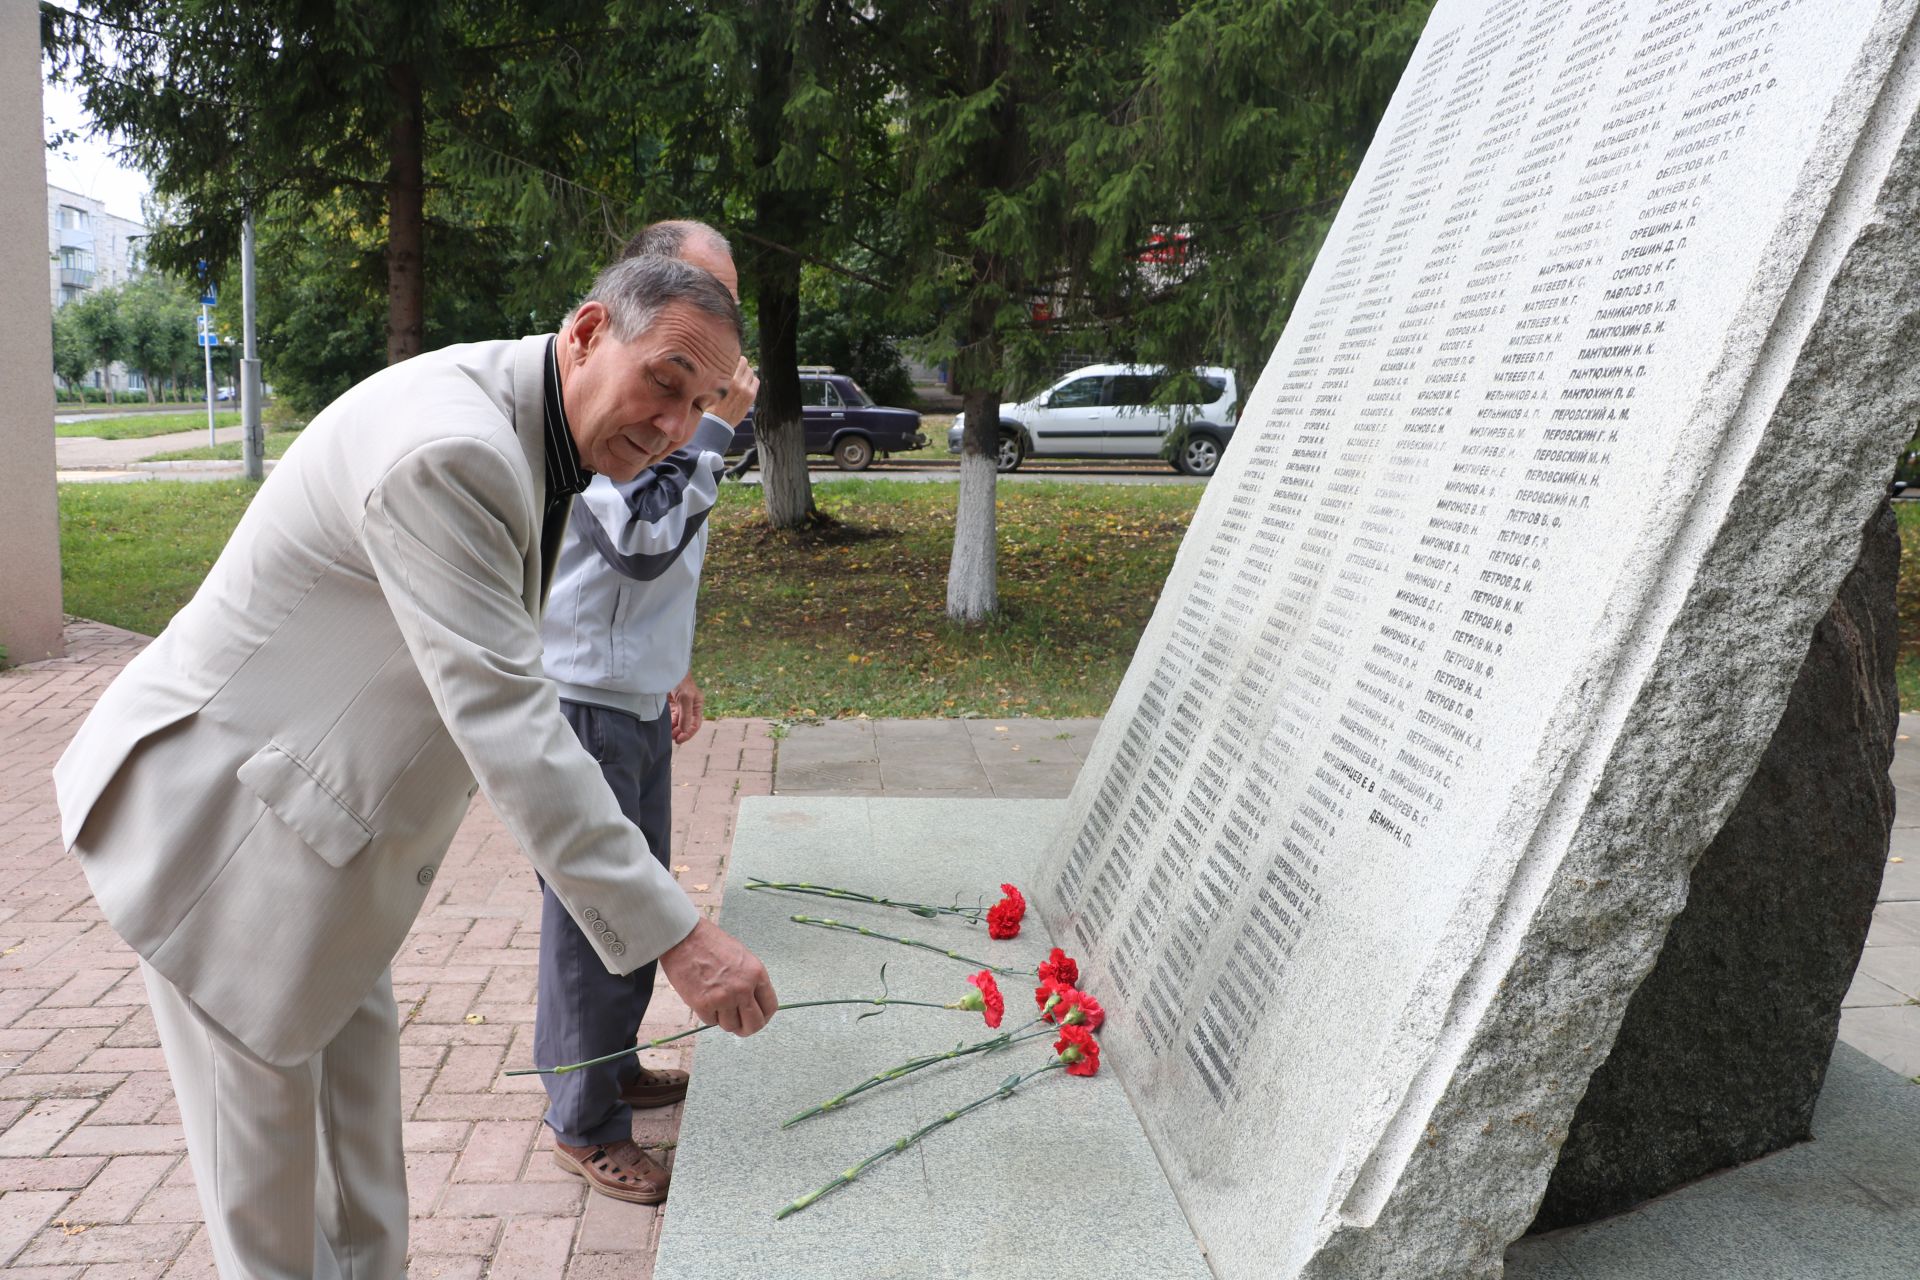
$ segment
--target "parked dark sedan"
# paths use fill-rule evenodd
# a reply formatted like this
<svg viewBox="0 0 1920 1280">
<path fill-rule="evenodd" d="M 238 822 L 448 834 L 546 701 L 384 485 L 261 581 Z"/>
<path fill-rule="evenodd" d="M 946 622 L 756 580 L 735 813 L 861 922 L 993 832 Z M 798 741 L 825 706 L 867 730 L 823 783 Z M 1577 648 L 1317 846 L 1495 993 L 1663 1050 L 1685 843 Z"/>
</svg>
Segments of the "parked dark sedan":
<svg viewBox="0 0 1920 1280">
<path fill-rule="evenodd" d="M 814 366 L 800 370 L 806 450 L 810 454 L 831 455 L 842 470 L 864 470 L 875 456 L 923 448 L 927 442 L 920 430 L 921 415 L 913 410 L 877 406 L 852 378 L 834 373 L 830 368 Z M 751 411 L 736 429 L 728 454 L 743 454 L 755 448 L 754 417 Z"/>
</svg>

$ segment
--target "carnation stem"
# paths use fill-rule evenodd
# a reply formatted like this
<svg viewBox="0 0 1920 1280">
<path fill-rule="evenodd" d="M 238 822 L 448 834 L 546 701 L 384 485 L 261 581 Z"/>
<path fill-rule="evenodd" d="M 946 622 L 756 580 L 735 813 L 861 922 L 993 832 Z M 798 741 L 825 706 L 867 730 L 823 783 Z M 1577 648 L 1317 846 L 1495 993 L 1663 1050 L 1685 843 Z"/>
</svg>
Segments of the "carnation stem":
<svg viewBox="0 0 1920 1280">
<path fill-rule="evenodd" d="M 1013 969 L 997 966 L 930 943 L 900 937 L 862 926 L 830 919 L 796 914 L 790 917 L 794 923 L 850 932 L 907 946 L 934 952 L 969 965 L 983 967 L 997 974 L 1025 976 L 1036 974 L 1035 969 Z"/>
<path fill-rule="evenodd" d="M 924 918 L 933 918 L 940 915 L 952 915 L 961 917 L 977 925 L 984 916 L 987 909 L 983 907 L 938 906 L 929 904 L 892 900 L 843 889 L 814 885 L 804 882 L 774 882 L 748 876 L 746 887 L 751 890 L 765 890 L 824 897 L 906 910 Z"/>
<path fill-rule="evenodd" d="M 1010 1076 L 993 1092 L 944 1115 L 865 1158 L 822 1187 L 789 1203 L 776 1214 L 777 1221 L 804 1209 L 831 1192 L 853 1182 L 868 1168 L 886 1157 L 906 1151 L 934 1131 L 995 1100 L 1009 1098 L 1021 1085 L 1045 1072 L 1064 1067 L 1065 1063 L 1057 1058 L 1027 1073 Z"/>
<path fill-rule="evenodd" d="M 520 1076 L 540 1074 L 562 1074 L 620 1059 L 714 1028 L 717 1024 L 702 1024 L 681 1032 L 647 1041 L 612 1053 L 580 1062 L 555 1067 L 512 1069 L 503 1072 L 507 1076 Z M 833 999 L 795 1002 L 780 1005 L 781 1010 L 844 1005 L 886 1006 L 895 1005 L 950 1009 L 956 1005 L 887 997 Z"/>
<path fill-rule="evenodd" d="M 1056 1034 L 1051 1026 L 1032 1031 L 1025 1027 L 1016 1032 L 1010 1031 L 984 1041 L 936 1054 L 924 1055 L 878 1073 L 843 1093 L 806 1109 L 782 1123 L 782 1128 L 788 1128 L 807 1118 L 839 1108 L 854 1097 L 870 1089 L 940 1063 L 975 1054 L 991 1051 L 1037 1037 Z M 1037 1019 L 1027 1027 L 1033 1027 L 1043 1020 Z"/>
</svg>

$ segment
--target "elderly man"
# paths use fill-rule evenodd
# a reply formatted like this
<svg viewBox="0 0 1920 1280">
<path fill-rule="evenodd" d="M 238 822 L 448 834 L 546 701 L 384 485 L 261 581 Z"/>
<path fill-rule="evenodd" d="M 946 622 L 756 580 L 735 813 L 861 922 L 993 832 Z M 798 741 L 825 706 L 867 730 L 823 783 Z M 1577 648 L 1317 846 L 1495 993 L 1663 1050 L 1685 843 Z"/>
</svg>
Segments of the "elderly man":
<svg viewBox="0 0 1920 1280">
<path fill-rule="evenodd" d="M 690 444 L 628 483 L 596 477 L 575 504 L 542 628 L 546 671 L 559 687 L 562 713 L 598 764 L 624 814 L 643 832 L 655 857 L 668 863 L 671 823 L 672 747 L 692 737 L 701 723 L 701 695 L 690 674 L 696 599 L 708 529 L 727 443 L 752 403 L 758 380 L 742 359 L 727 397 L 703 418 Z M 544 1078 L 557 1164 L 599 1193 L 630 1202 L 659 1203 L 667 1196 L 669 1173 L 632 1139 L 632 1110 L 674 1105 L 688 1090 L 684 1071 L 649 1069 L 632 1057 Z M 655 966 L 611 974 L 550 886 L 543 901 L 535 1055 L 544 1066 L 591 1060 L 634 1046 L 652 994 Z M 647 226 L 629 241 L 622 254 L 676 257 L 710 272 L 735 294 L 737 277 L 726 241 L 710 227 L 694 221 L 666 221 Z"/>
<path fill-rule="evenodd" d="M 220 1273 L 229 1278 L 402 1275 L 407 1225 L 396 1014 L 388 969 L 478 786 L 611 970 L 630 971 L 654 959 L 696 1016 L 743 1035 L 760 1029 L 778 1005 L 760 961 L 699 914 L 653 857 L 560 714 L 553 684 L 542 674 L 538 617 L 573 495 L 596 473 L 627 481 L 689 439 L 703 410 L 726 399 L 739 358 L 740 315 L 726 289 L 708 273 L 674 260 L 635 257 L 608 268 L 558 335 L 453 347 L 397 365 L 362 382 L 317 417 L 259 493 L 196 596 L 105 693 L 54 772 L 64 832 L 109 922 L 140 955 Z"/>
</svg>

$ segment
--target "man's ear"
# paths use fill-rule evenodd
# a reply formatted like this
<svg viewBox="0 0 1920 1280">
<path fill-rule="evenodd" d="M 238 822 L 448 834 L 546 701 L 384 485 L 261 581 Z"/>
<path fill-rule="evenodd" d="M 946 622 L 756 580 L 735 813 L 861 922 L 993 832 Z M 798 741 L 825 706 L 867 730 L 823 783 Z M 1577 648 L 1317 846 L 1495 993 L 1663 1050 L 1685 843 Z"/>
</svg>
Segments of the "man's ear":
<svg viewBox="0 0 1920 1280">
<path fill-rule="evenodd" d="M 589 300 L 581 304 L 576 310 L 569 331 L 578 353 L 584 355 L 607 330 L 608 313 L 603 303 L 596 300 Z"/>
</svg>

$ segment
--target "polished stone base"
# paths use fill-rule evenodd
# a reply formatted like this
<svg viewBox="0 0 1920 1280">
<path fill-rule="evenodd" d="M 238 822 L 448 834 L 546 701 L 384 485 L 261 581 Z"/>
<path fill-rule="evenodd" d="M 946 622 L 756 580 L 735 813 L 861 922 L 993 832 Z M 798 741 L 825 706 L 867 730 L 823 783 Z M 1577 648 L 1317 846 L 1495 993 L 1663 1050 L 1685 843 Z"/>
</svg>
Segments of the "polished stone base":
<svg viewBox="0 0 1920 1280">
<path fill-rule="evenodd" d="M 1920 1087 L 1842 1043 L 1836 1048 L 1813 1120 L 1814 1140 L 1711 1176 L 1600 1222 L 1523 1239 L 1507 1251 L 1507 1280 L 1672 1280 L 1676 1277 L 1722 1277 L 1755 1280 L 1907 1280 L 1920 1275 Z"/>
<path fill-rule="evenodd" d="M 782 1131 L 781 1120 L 896 1062 L 989 1037 L 978 1014 L 898 1006 L 860 1021 L 858 1008 L 790 1009 L 759 1035 L 739 1041 L 717 1032 L 700 1036 L 656 1267 L 655 1280 L 879 1280 L 888 1276 L 921 1280 L 1054 1280 L 1063 1275 L 1121 1274 L 1167 1280 L 1205 1280 L 1207 1263 L 1114 1074 L 1076 1079 L 1054 1071 L 870 1169 L 856 1182 L 781 1222 L 779 1208 L 899 1137 L 1051 1058 L 1050 1036 L 932 1069 L 872 1091 L 845 1108 Z M 1054 800 L 937 800 L 772 797 L 743 801 L 720 922 L 763 957 L 784 1002 L 880 994 L 882 977 L 893 997 L 947 1001 L 967 993 L 966 976 L 981 966 L 872 939 L 795 925 L 792 913 L 835 918 L 933 942 L 998 966 L 1033 968 L 1051 945 L 1031 910 L 1020 938 L 1000 943 L 957 921 L 747 889 L 748 877 L 829 884 L 926 902 L 992 902 L 1003 880 L 1023 885 L 1065 806 Z M 1010 1029 L 1031 1017 L 1033 978 L 1001 977 Z"/>
</svg>

